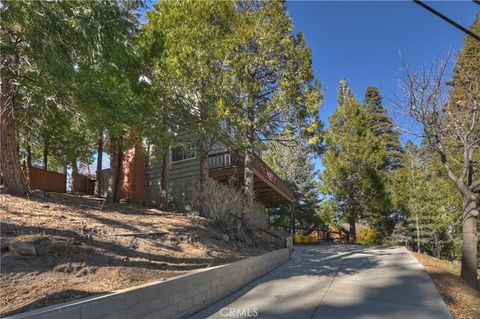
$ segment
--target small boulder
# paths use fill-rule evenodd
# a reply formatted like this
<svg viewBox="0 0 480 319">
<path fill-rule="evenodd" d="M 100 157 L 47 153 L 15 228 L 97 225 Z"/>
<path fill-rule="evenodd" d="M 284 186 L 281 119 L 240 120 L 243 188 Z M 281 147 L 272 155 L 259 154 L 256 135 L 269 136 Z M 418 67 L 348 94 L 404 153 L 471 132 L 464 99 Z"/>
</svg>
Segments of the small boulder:
<svg viewBox="0 0 480 319">
<path fill-rule="evenodd" d="M 98 267 L 94 266 L 88 266 L 83 268 L 76 273 L 76 277 L 80 277 L 88 275 L 93 274 L 97 271 Z"/>
<path fill-rule="evenodd" d="M 30 243 L 26 242 L 16 241 L 14 241 L 9 244 L 9 250 L 13 253 L 17 255 L 26 256 L 36 256 L 36 250 L 34 245 Z"/>
<path fill-rule="evenodd" d="M 11 241 L 10 238 L 6 237 L 0 237 L 0 241 L 1 249 L 2 251 L 8 249 L 9 246 Z"/>
<path fill-rule="evenodd" d="M 71 263 L 60 264 L 62 265 L 57 265 L 54 269 L 55 272 L 70 273 L 77 272 L 84 268 L 87 265 L 84 263 L 73 263 L 69 262 Z"/>
</svg>

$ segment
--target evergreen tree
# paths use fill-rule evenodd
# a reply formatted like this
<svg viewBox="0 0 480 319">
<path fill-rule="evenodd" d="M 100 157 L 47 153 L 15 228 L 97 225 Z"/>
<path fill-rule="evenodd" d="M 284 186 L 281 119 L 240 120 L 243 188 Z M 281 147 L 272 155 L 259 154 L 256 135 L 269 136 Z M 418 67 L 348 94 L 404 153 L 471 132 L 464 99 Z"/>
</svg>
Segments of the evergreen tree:
<svg viewBox="0 0 480 319">
<path fill-rule="evenodd" d="M 0 135 L 2 139 L 1 147 L 0 166 L 3 184 L 8 192 L 14 194 L 24 194 L 28 191 L 20 169 L 17 145 L 16 130 L 20 130 L 16 121 L 37 105 L 43 105 L 41 112 L 32 111 L 25 117 L 31 119 L 44 117 L 46 113 L 53 113 L 68 110 L 72 114 L 87 114 L 93 110 L 79 110 L 75 95 L 79 77 L 79 71 L 88 66 L 92 68 L 105 66 L 100 62 L 117 54 L 118 43 L 127 44 L 123 40 L 132 34 L 136 27 L 136 16 L 131 12 L 139 3 L 135 1 L 117 2 L 43 2 L 39 1 L 27 2 L 10 1 L 3 3 L 0 8 L 1 20 L 1 67 L 2 85 L 1 126 Z M 33 121 L 23 121 L 24 125 L 32 125 Z M 33 100 L 39 102 L 30 105 Z M 32 114 L 41 115 L 33 118 Z M 84 92 L 84 97 L 90 96 Z"/>
<path fill-rule="evenodd" d="M 386 153 L 384 149 L 380 150 L 384 157 L 381 161 L 384 162 L 377 171 L 378 176 L 381 181 L 381 187 L 385 187 L 385 193 L 384 204 L 381 210 L 372 215 L 369 219 L 371 226 L 375 227 L 377 232 L 383 236 L 389 236 L 395 223 L 392 204 L 391 203 L 391 189 L 393 185 L 392 177 L 396 169 L 400 168 L 402 164 L 401 158 L 402 154 L 402 150 L 399 139 L 399 133 L 395 128 L 394 122 L 388 114 L 388 110 L 384 107 L 379 90 L 375 87 L 369 86 L 366 90 L 363 103 L 363 107 L 368 116 L 368 126 L 375 137 L 382 141 L 386 146 Z"/>
<path fill-rule="evenodd" d="M 309 142 L 313 145 L 319 145 L 321 141 L 319 133 L 321 126 L 318 116 L 318 111 L 322 97 L 319 83 L 313 81 L 313 72 L 311 62 L 311 53 L 302 34 L 292 36 L 292 24 L 284 3 L 276 1 L 250 1 L 237 3 L 238 14 L 235 20 L 235 32 L 230 39 L 233 47 L 228 69 L 232 72 L 234 81 L 232 85 L 236 90 L 236 103 L 230 105 L 226 113 L 242 135 L 242 147 L 245 151 L 244 190 L 248 209 L 243 219 L 248 223 L 253 209 L 254 185 L 253 165 L 255 144 L 260 140 L 280 140 L 290 132 L 301 130 L 305 136 L 309 136 Z"/>
<path fill-rule="evenodd" d="M 395 130 L 393 120 L 392 120 L 382 102 L 382 98 L 379 91 L 376 87 L 370 86 L 366 90 L 363 105 L 365 110 L 368 114 L 370 121 L 369 126 L 373 132 L 374 135 L 383 139 L 384 139 L 387 145 L 388 155 L 388 159 L 386 160 L 387 168 L 391 172 L 400 165 L 401 148 L 399 138 L 399 132 Z"/>
<path fill-rule="evenodd" d="M 356 100 L 350 90 L 346 81 L 342 80 L 339 86 L 338 107 L 334 114 L 329 118 L 330 124 L 326 131 L 326 151 L 323 158 L 324 171 L 321 176 L 323 190 L 327 197 L 331 197 L 338 209 L 337 213 L 341 219 L 346 220 L 350 225 L 350 241 L 355 243 L 355 234 L 356 230 L 355 223 L 363 219 L 372 220 L 385 212 L 385 208 L 388 204 L 388 198 L 386 193 L 382 171 L 387 150 L 385 141 L 376 136 L 370 128 L 370 118 L 363 108 Z"/>
<path fill-rule="evenodd" d="M 156 4 L 153 11 L 147 12 L 148 22 L 143 28 L 142 48 L 146 51 L 154 69 L 152 76 L 153 85 L 162 87 L 163 98 L 162 102 L 170 104 L 170 109 L 163 105 L 163 119 L 158 120 L 163 123 L 175 123 L 178 125 L 170 125 L 171 130 L 176 130 L 180 127 L 188 127 L 192 134 L 199 138 L 201 175 L 200 180 L 200 186 L 202 190 L 208 179 L 208 154 L 214 142 L 219 137 L 220 123 L 224 116 L 223 105 L 227 104 L 226 99 L 230 94 L 225 79 L 229 74 L 226 64 L 230 52 L 229 39 L 232 35 L 232 21 L 235 11 L 234 2 L 226 1 L 163 1 Z M 200 208 L 201 212 L 204 206 L 201 202 Z M 158 46 L 163 50 L 157 51 Z"/>
<path fill-rule="evenodd" d="M 410 142 L 406 146 L 406 151 L 403 157 L 403 166 L 395 174 L 395 204 L 401 213 L 398 226 L 394 235 L 395 240 L 405 243 L 420 252 L 425 252 L 439 258 L 456 258 L 459 251 L 461 238 L 461 227 L 460 220 L 462 208 L 461 198 L 454 190 L 453 186 L 449 183 L 448 178 L 442 170 L 440 161 L 435 157 L 431 157 L 426 147 L 417 147 Z"/>
<path fill-rule="evenodd" d="M 265 160 L 274 171 L 284 180 L 290 184 L 294 192 L 295 201 L 294 204 L 294 212 L 295 226 L 308 227 L 313 224 L 321 224 L 322 221 L 319 215 L 319 203 L 317 186 L 315 181 L 315 177 L 318 173 L 315 169 L 313 162 L 313 153 L 308 143 L 297 137 L 298 142 L 290 146 L 286 146 L 277 141 L 272 141 L 268 143 L 268 151 L 265 155 Z M 275 225 L 289 226 L 291 222 L 291 211 L 290 207 L 282 207 L 273 211 L 271 216 Z"/>
</svg>

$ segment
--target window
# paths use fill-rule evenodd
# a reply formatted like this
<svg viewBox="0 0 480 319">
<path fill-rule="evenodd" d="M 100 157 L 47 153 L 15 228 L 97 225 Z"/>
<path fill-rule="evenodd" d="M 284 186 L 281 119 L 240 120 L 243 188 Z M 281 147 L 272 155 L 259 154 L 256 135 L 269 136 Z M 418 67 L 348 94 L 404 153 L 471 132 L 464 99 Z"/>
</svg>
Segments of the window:
<svg viewBox="0 0 480 319">
<path fill-rule="evenodd" d="M 177 146 L 172 148 L 171 157 L 171 162 L 175 162 L 190 159 L 192 159 L 196 157 L 196 148 L 194 144 L 189 144 L 187 145 Z"/>
</svg>

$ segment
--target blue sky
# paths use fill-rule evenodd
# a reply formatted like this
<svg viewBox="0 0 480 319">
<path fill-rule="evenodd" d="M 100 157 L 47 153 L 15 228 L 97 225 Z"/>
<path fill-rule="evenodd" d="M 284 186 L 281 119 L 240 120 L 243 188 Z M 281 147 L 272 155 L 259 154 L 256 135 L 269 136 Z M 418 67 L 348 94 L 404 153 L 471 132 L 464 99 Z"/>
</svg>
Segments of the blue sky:
<svg viewBox="0 0 480 319">
<path fill-rule="evenodd" d="M 402 61 L 413 67 L 431 63 L 436 59 L 444 57 L 450 52 L 455 53 L 463 46 L 464 36 L 462 32 L 411 1 L 287 1 L 287 6 L 293 20 L 295 32 L 303 31 L 312 51 L 313 66 L 316 78 L 320 80 L 326 89 L 320 117 L 328 127 L 328 117 L 334 113 L 336 106 L 337 85 L 342 78 L 347 79 L 357 99 L 362 100 L 365 89 L 371 85 L 378 87 L 384 97 L 384 103 L 391 111 L 391 101 L 398 90 L 398 79 L 401 74 Z M 480 7 L 471 1 L 435 1 L 428 4 L 465 26 L 471 26 Z M 322 169 L 321 160 L 315 159 L 316 169 Z M 398 123 L 404 123 L 404 119 L 396 117 Z M 402 135 L 402 141 L 412 137 Z"/>
<path fill-rule="evenodd" d="M 336 109 L 336 92 L 339 81 L 343 78 L 347 79 L 356 97 L 361 101 L 367 85 L 377 86 L 385 97 L 384 101 L 387 107 L 396 90 L 402 61 L 414 66 L 431 63 L 437 58 L 445 57 L 450 52 L 456 52 L 463 46 L 464 36 L 462 32 L 411 1 L 287 1 L 287 6 L 293 20 L 295 32 L 303 31 L 312 50 L 313 64 L 316 77 L 326 86 L 325 101 L 321 112 L 324 122 Z M 471 1 L 442 2 L 436 1 L 428 4 L 465 26 L 471 26 L 480 7 Z"/>
</svg>

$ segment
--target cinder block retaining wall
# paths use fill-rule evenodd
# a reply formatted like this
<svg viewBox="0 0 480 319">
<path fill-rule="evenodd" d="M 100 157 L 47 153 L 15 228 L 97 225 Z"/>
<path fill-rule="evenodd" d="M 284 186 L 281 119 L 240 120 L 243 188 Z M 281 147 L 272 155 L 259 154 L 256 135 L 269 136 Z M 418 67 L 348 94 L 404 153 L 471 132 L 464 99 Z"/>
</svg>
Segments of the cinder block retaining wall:
<svg viewBox="0 0 480 319">
<path fill-rule="evenodd" d="M 289 260 L 289 248 L 284 248 L 259 256 L 249 258 L 229 264 L 214 267 L 195 271 L 163 281 L 151 283 L 118 291 L 113 293 L 51 306 L 12 316 L 6 318 L 71 319 L 125 319 L 154 318 L 158 319 L 169 318 L 181 318 L 192 314 L 219 300 L 242 287 L 249 282 L 265 274 Z"/>
</svg>

